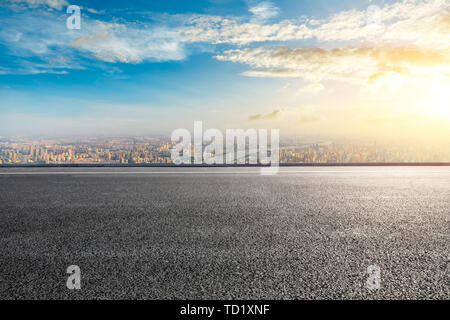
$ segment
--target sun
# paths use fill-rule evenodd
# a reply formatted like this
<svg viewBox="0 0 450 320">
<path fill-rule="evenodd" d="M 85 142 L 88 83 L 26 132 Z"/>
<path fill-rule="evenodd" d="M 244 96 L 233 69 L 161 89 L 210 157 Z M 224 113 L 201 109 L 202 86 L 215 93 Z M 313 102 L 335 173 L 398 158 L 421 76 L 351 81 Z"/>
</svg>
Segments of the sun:
<svg viewBox="0 0 450 320">
<path fill-rule="evenodd" d="M 443 116 L 450 117 L 450 85 L 445 87 L 440 85 L 437 89 L 435 93 L 435 97 L 431 99 L 432 101 L 430 106 L 432 110 L 431 110 L 434 115 L 437 116 Z"/>
</svg>

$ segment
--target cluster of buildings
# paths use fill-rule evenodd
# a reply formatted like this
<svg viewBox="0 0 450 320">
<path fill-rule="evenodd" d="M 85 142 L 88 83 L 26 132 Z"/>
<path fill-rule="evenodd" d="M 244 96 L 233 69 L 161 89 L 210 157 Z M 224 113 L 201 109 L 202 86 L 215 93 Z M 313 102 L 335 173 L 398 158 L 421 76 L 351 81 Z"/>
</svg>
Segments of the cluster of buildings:
<svg viewBox="0 0 450 320">
<path fill-rule="evenodd" d="M 416 162 L 450 162 L 450 153 L 439 147 L 397 144 L 385 145 L 380 145 L 376 143 L 350 142 L 345 143 L 334 143 L 314 144 L 298 147 L 295 146 L 282 148 L 279 161 L 289 163 L 357 163 Z"/>
<path fill-rule="evenodd" d="M 51 140 L 6 140 L 0 141 L 0 164 L 102 164 L 100 163 L 111 164 L 171 163 L 170 155 L 171 143 L 158 138 L 115 138 L 107 139 L 97 138 L 95 139 L 89 138 L 72 141 L 66 141 L 65 139 Z"/>
<path fill-rule="evenodd" d="M 171 152 L 173 145 L 167 138 L 127 138 L 98 138 L 38 140 L 26 139 L 0 139 L 0 164 L 148 164 L 171 164 Z M 421 148 L 417 146 L 381 145 L 374 143 L 339 143 L 303 144 L 299 142 L 293 145 L 280 144 L 280 163 L 347 163 L 390 162 L 450 162 L 450 153 L 438 148 Z"/>
</svg>

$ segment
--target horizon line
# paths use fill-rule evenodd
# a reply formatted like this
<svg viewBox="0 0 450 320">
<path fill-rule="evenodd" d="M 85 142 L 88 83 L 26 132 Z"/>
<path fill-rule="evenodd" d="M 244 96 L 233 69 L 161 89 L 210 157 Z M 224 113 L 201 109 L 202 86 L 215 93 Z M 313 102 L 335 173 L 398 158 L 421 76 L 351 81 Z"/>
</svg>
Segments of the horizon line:
<svg viewBox="0 0 450 320">
<path fill-rule="evenodd" d="M 131 164 L 97 163 L 73 163 L 71 164 L 0 164 L 0 168 L 78 168 L 80 167 L 87 168 L 116 167 L 121 168 L 157 167 L 178 168 L 190 168 L 194 167 L 201 168 L 205 168 L 212 167 L 210 168 L 231 167 L 271 167 L 270 165 L 256 164 L 178 164 L 180 165 L 161 163 Z M 278 167 L 385 167 L 389 166 L 402 167 L 400 166 L 409 167 L 417 167 L 428 166 L 432 167 L 439 166 L 450 166 L 450 162 L 363 162 L 359 163 L 279 163 Z"/>
</svg>

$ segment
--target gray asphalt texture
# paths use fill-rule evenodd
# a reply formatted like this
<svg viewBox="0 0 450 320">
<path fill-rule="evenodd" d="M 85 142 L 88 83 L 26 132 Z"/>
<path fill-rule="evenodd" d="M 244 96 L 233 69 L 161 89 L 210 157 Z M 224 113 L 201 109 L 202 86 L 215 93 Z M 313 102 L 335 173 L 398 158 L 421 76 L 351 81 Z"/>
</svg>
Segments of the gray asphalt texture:
<svg viewBox="0 0 450 320">
<path fill-rule="evenodd" d="M 450 168 L 428 167 L 417 168 L 364 167 L 360 168 L 284 168 L 276 176 L 259 176 L 257 169 L 233 168 L 69 168 L 0 168 L 0 299 L 350 299 L 449 299 Z M 77 264 L 81 268 L 82 290 L 68 290 L 66 286 L 66 267 Z M 369 290 L 366 286 L 368 265 L 378 265 L 381 269 L 381 289 Z"/>
</svg>

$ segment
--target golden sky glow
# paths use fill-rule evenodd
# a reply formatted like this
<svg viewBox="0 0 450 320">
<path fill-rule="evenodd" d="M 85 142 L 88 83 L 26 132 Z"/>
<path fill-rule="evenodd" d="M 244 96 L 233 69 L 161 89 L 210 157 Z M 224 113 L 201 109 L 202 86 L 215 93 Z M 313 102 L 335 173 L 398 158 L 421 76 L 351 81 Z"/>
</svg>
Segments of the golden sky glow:
<svg viewBox="0 0 450 320">
<path fill-rule="evenodd" d="M 304 2 L 254 1 L 232 9 L 223 4 L 208 11 L 201 7 L 184 10 L 165 7 L 139 11 L 139 16 L 131 19 L 126 8 L 85 8 L 82 17 L 82 29 L 76 32 L 66 29 L 63 7 L 67 4 L 65 0 L 52 1 L 8 0 L 0 4 L 0 39 L 7 64 L 0 66 L 0 93 L 3 103 L 0 109 L 0 134 L 45 133 L 133 134 L 168 133 L 177 128 L 192 126 L 194 120 L 202 120 L 208 128 L 245 128 L 253 127 L 280 128 L 282 135 L 338 137 L 413 141 L 450 140 L 450 0 L 409 0 L 389 1 L 377 0 L 337 2 L 317 0 L 309 13 Z"/>
</svg>

